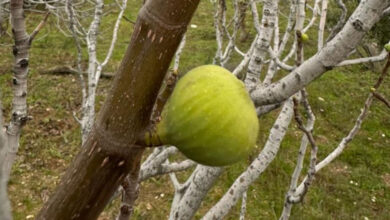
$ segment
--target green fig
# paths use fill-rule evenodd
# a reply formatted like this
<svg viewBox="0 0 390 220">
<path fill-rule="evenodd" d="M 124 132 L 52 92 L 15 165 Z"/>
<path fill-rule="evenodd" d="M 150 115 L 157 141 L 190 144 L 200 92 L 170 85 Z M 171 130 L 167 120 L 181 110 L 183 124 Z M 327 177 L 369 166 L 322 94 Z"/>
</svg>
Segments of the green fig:
<svg viewBox="0 0 390 220">
<path fill-rule="evenodd" d="M 384 47 L 387 52 L 390 52 L 390 43 L 387 43 Z"/>
<path fill-rule="evenodd" d="M 201 164 L 212 166 L 220 166 L 229 165 L 246 158 L 250 152 L 255 146 L 257 138 L 259 126 L 257 117 L 254 105 L 247 92 L 243 83 L 227 70 L 221 67 L 214 65 L 206 65 L 195 68 L 182 77 L 178 82 L 162 112 L 161 120 L 157 125 L 157 135 L 162 143 L 174 145 L 187 157 Z"/>
<path fill-rule="evenodd" d="M 303 33 L 301 36 L 302 42 L 306 42 L 309 41 L 309 36 L 307 34 Z"/>
</svg>

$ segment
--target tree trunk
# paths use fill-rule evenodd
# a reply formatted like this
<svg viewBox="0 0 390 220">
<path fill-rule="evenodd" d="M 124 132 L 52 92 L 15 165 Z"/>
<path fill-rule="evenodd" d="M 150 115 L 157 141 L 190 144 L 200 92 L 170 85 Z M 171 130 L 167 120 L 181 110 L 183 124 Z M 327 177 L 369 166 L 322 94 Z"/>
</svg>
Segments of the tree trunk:
<svg viewBox="0 0 390 220">
<path fill-rule="evenodd" d="M 4 35 L 6 31 L 6 29 L 5 24 L 7 23 L 7 19 L 6 18 L 8 14 L 5 8 L 6 6 L 5 2 L 4 0 L 0 0 L 0 37 Z"/>
<path fill-rule="evenodd" d="M 149 0 L 142 8 L 139 14 L 130 43 L 114 81 L 113 87 L 104 104 L 97 120 L 82 149 L 68 169 L 59 186 L 36 218 L 49 220 L 62 219 L 81 219 L 85 220 L 97 218 L 117 188 L 129 172 L 134 173 L 138 172 L 143 149 L 134 145 L 137 136 L 146 129 L 149 122 L 153 105 L 162 81 L 177 47 L 200 0 Z"/>
</svg>

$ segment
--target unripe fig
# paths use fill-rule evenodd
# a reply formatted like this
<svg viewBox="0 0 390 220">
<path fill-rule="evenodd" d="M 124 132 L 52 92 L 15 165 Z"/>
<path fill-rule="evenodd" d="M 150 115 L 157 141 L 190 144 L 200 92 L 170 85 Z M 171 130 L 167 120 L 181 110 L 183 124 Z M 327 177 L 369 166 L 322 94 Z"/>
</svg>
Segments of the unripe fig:
<svg viewBox="0 0 390 220">
<path fill-rule="evenodd" d="M 190 71 L 182 78 L 178 82 L 161 115 L 162 119 L 157 126 L 157 134 L 163 144 L 171 144 L 175 146 L 185 155 L 189 158 L 201 164 L 212 166 L 222 166 L 231 164 L 247 157 L 249 153 L 255 146 L 259 129 L 258 120 L 254 106 L 247 92 L 243 83 L 227 70 L 221 67 L 214 65 L 204 65 L 196 68 Z"/>
<path fill-rule="evenodd" d="M 387 43 L 384 47 L 387 52 L 390 52 L 390 43 Z"/>
<path fill-rule="evenodd" d="M 307 34 L 303 33 L 301 36 L 302 42 L 307 42 L 309 40 L 309 36 Z"/>
</svg>

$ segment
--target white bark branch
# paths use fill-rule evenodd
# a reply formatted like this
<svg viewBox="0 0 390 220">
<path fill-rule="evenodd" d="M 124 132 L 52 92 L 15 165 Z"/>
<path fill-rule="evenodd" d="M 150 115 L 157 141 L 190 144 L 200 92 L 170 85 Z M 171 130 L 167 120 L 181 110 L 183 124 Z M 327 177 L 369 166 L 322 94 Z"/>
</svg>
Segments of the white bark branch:
<svg viewBox="0 0 390 220">
<path fill-rule="evenodd" d="M 152 177 L 161 175 L 183 171 L 195 166 L 196 164 L 194 161 L 190 160 L 185 160 L 179 163 L 173 162 L 175 163 L 163 163 L 158 166 L 142 170 L 140 174 L 139 181 L 144 181 Z"/>
<path fill-rule="evenodd" d="M 337 3 L 339 7 L 340 7 L 342 11 L 338 21 L 337 23 L 332 29 L 331 33 L 330 33 L 328 38 L 327 41 L 331 40 L 340 30 L 345 24 L 348 10 L 343 1 L 344 0 L 337 0 Z"/>
<path fill-rule="evenodd" d="M 328 2 L 328 0 L 322 0 L 321 15 L 319 27 L 318 34 L 318 42 L 317 49 L 318 51 L 322 49 L 323 48 L 324 36 L 325 27 L 327 14 Z"/>
<path fill-rule="evenodd" d="M 345 66 L 349 65 L 360 64 L 370 62 L 380 62 L 385 60 L 388 54 L 388 53 L 384 48 L 380 54 L 376 56 L 360 58 L 348 60 L 342 61 L 341 63 L 337 64 L 337 67 Z"/>
<path fill-rule="evenodd" d="M 245 216 L 247 207 L 247 192 L 246 190 L 243 194 L 242 198 L 242 202 L 240 211 L 240 215 L 239 220 L 245 220 Z"/>
<path fill-rule="evenodd" d="M 173 72 L 177 74 L 178 72 L 179 66 L 181 55 L 186 43 L 186 35 L 184 35 L 178 48 L 175 54 L 173 69 Z"/>
<path fill-rule="evenodd" d="M 260 77 L 264 62 L 266 60 L 269 50 L 275 26 L 277 21 L 276 17 L 278 16 L 278 0 L 265 0 L 263 3 L 263 10 L 260 31 L 252 56 L 249 62 L 248 69 L 244 83 L 249 91 L 255 88 L 256 84 L 260 83 Z M 256 4 L 252 3 L 251 2 L 252 10 L 255 14 L 257 13 Z M 254 15 L 254 20 L 256 17 Z"/>
<path fill-rule="evenodd" d="M 373 91 L 369 94 L 364 104 L 364 108 L 361 111 L 355 122 L 355 124 L 346 137 L 344 137 L 337 147 L 324 159 L 319 163 L 315 167 L 315 171 L 317 172 L 329 164 L 341 154 L 344 150 L 349 142 L 351 142 L 356 135 L 360 129 L 363 122 L 368 115 L 374 97 L 373 93 L 380 87 L 383 82 L 388 70 L 390 66 L 390 56 L 389 56 L 386 64 L 381 75 L 373 87 Z M 302 194 L 304 194 L 307 189 L 307 182 L 310 177 L 311 176 L 307 175 L 299 186 L 289 198 L 293 202 L 299 200 Z"/>
<path fill-rule="evenodd" d="M 198 209 L 205 196 L 209 190 L 213 185 L 224 169 L 220 167 L 210 167 L 199 165 L 197 167 L 190 177 L 183 186 L 178 190 L 176 190 L 172 204 L 171 209 L 169 220 L 174 220 L 178 219 L 182 220 L 187 220 L 192 219 L 195 213 Z"/>
<path fill-rule="evenodd" d="M 293 203 L 291 203 L 289 199 L 294 192 L 295 192 L 302 169 L 307 146 L 309 144 L 309 140 L 307 135 L 303 135 L 301 141 L 301 143 L 297 159 L 297 163 L 291 178 L 290 186 L 285 199 L 282 213 L 280 217 L 280 220 L 285 220 L 289 219 Z M 308 116 L 309 116 L 305 127 L 308 131 L 312 131 L 314 127 L 315 117 L 309 104 L 305 91 L 303 91 L 302 94 L 302 100 L 304 104 Z M 311 161 L 312 166 L 315 165 L 315 161 Z"/>
<path fill-rule="evenodd" d="M 353 50 L 367 32 L 380 18 L 384 9 L 390 5 L 390 1 L 370 0 L 372 1 L 362 1 L 342 30 L 336 35 L 334 39 L 327 44 L 323 49 L 289 74 L 277 82 L 265 87 L 259 85 L 251 94 L 251 96 L 257 106 L 261 105 L 277 103 L 286 99 L 304 87 L 312 81 L 320 76 L 325 72 L 331 69 L 346 58 L 349 53 Z"/>
</svg>

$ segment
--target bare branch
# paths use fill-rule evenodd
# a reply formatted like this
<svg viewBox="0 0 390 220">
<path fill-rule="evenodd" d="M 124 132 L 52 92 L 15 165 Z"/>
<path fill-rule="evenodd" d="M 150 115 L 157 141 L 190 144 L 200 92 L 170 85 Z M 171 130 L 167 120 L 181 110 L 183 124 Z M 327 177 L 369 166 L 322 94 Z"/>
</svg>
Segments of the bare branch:
<svg viewBox="0 0 390 220">
<path fill-rule="evenodd" d="M 326 22 L 327 12 L 328 4 L 328 0 L 322 0 L 321 15 L 319 27 L 318 34 L 318 45 L 317 49 L 318 51 L 322 49 L 324 40 L 324 31 Z"/>
<path fill-rule="evenodd" d="M 119 5 L 120 9 L 120 11 L 117 17 L 114 27 L 112 35 L 112 38 L 109 49 L 104 60 L 101 64 L 102 67 L 104 67 L 108 62 L 112 55 L 117 39 L 118 32 L 121 19 L 127 6 L 127 0 L 122 0 L 122 5 Z M 96 79 L 97 81 L 100 77 L 101 71 L 97 73 Z"/>
<path fill-rule="evenodd" d="M 185 46 L 186 42 L 186 35 L 184 35 L 180 44 L 175 54 L 173 69 L 173 72 L 177 74 L 176 75 L 178 74 L 179 65 L 182 52 Z"/>
<path fill-rule="evenodd" d="M 156 166 L 156 165 L 151 168 L 144 168 L 140 173 L 139 181 L 141 182 L 146 180 L 152 177 L 161 175 L 183 171 L 195 166 L 197 164 L 196 163 L 190 160 L 185 160 L 179 163 L 173 162 L 175 163 L 163 163 Z"/>
<path fill-rule="evenodd" d="M 374 97 L 383 102 L 386 106 L 390 108 L 390 101 L 387 99 L 381 94 L 377 92 L 373 92 Z"/>
<path fill-rule="evenodd" d="M 330 163 L 341 154 L 346 147 L 349 142 L 352 141 L 360 129 L 363 121 L 367 117 L 369 109 L 371 106 L 374 96 L 372 91 L 368 96 L 364 104 L 364 108 L 362 110 L 360 114 L 357 118 L 355 124 L 346 137 L 344 137 L 337 147 L 324 159 L 315 166 L 316 173 L 317 172 L 326 166 Z M 386 64 L 379 78 L 373 87 L 373 90 L 376 91 L 382 84 L 385 77 L 390 66 L 390 55 Z M 309 177 L 307 175 L 299 186 L 294 193 L 294 195 L 290 197 L 291 201 L 298 200 L 300 195 L 304 192 L 306 187 L 305 183 Z"/>
<path fill-rule="evenodd" d="M 303 163 L 307 146 L 309 141 L 307 135 L 303 135 L 301 141 L 301 143 L 298 155 L 297 160 L 296 166 L 292 175 L 289 189 L 286 195 L 282 213 L 280 217 L 280 220 L 285 220 L 289 219 L 293 203 L 291 203 L 289 197 L 290 199 L 291 195 L 295 192 L 298 182 L 299 177 L 301 173 L 303 167 Z M 306 111 L 308 115 L 308 119 L 305 126 L 306 130 L 310 131 L 314 128 L 315 117 L 312 111 L 309 103 L 307 97 L 306 91 L 302 89 L 301 94 L 301 99 L 304 105 Z M 315 163 L 311 163 L 314 164 L 315 166 Z"/>
<path fill-rule="evenodd" d="M 184 220 L 190 220 L 194 216 L 200 205 L 207 193 L 221 174 L 224 169 L 221 167 L 209 167 L 201 165 L 198 165 L 195 170 L 185 183 L 174 188 L 180 187 L 175 193 L 171 208 L 169 220 L 173 220 L 177 219 Z M 173 174 L 170 175 L 173 176 Z"/>
<path fill-rule="evenodd" d="M 384 9 L 390 5 L 390 1 L 388 0 L 383 1 L 377 0 L 371 0 L 360 4 L 342 30 L 337 34 L 335 38 L 331 41 L 321 50 L 311 58 L 306 61 L 300 66 L 277 82 L 265 87 L 259 85 L 255 90 L 251 92 L 251 96 L 257 106 L 269 104 L 278 103 L 286 99 L 320 76 L 325 72 L 331 69 L 346 58 L 346 57 L 360 41 L 368 30 L 379 20 Z"/>
<path fill-rule="evenodd" d="M 385 60 L 388 54 L 388 53 L 384 48 L 381 53 L 379 55 L 370 57 L 359 58 L 357 59 L 345 60 L 335 66 L 341 67 L 342 66 L 358 64 L 366 63 L 371 62 L 380 62 Z"/>
<path fill-rule="evenodd" d="M 125 179 L 121 185 L 123 189 L 122 194 L 122 201 L 121 203 L 119 215 L 117 216 L 116 220 L 129 220 L 133 212 L 134 208 L 134 204 L 137 198 L 138 198 L 139 190 L 140 185 L 139 184 L 137 176 L 128 175 Z"/>
<path fill-rule="evenodd" d="M 317 154 L 318 148 L 315 142 L 314 138 L 312 134 L 312 130 L 308 130 L 304 125 L 298 110 L 298 102 L 295 98 L 294 101 L 294 111 L 295 119 L 298 124 L 299 129 L 303 131 L 308 139 L 312 149 L 311 152 L 310 162 L 308 174 L 303 183 L 304 188 L 303 189 L 300 193 L 301 194 L 294 194 L 294 198 L 293 199 L 292 195 L 288 195 L 286 199 L 287 203 L 297 203 L 302 201 L 307 192 L 309 187 L 314 179 L 315 174 L 316 172 L 316 168 Z M 292 190 L 295 191 L 295 189 Z"/>
<path fill-rule="evenodd" d="M 34 30 L 30 35 L 29 39 L 30 45 L 31 43 L 39 32 L 44 26 L 45 25 L 50 14 L 50 12 L 47 12 L 44 18 L 43 19 Z"/>
<path fill-rule="evenodd" d="M 260 83 L 260 78 L 263 67 L 268 54 L 272 38 L 276 24 L 278 12 L 278 0 L 265 0 L 263 3 L 263 14 L 261 22 L 260 32 L 258 33 L 259 37 L 256 42 L 256 44 L 250 62 L 249 60 L 248 70 L 244 81 L 247 88 L 250 91 L 254 89 L 256 85 Z M 252 9 L 254 15 L 257 13 L 256 5 L 252 1 L 251 5 Z M 254 16 L 255 20 L 256 16 Z"/>
<path fill-rule="evenodd" d="M 278 103 L 274 104 L 268 105 L 257 107 L 256 110 L 257 116 L 259 117 L 263 115 L 272 111 L 273 110 L 278 108 L 284 104 L 282 103 Z"/>
<path fill-rule="evenodd" d="M 334 37 L 341 29 L 345 24 L 346 22 L 347 12 L 348 12 L 347 8 L 344 3 L 343 0 L 338 0 L 336 1 L 338 5 L 341 9 L 342 11 L 340 16 L 338 20 L 338 23 L 333 27 L 331 32 L 328 37 L 326 41 L 328 42 L 329 41 L 334 38 Z"/>
<path fill-rule="evenodd" d="M 257 34 L 254 40 L 253 40 L 251 45 L 249 49 L 242 60 L 241 60 L 240 64 L 236 66 L 237 67 L 233 70 L 233 74 L 236 76 L 238 76 L 244 69 L 248 64 L 252 56 L 254 48 L 256 44 L 257 38 L 258 40 L 258 36 Z"/>
</svg>

